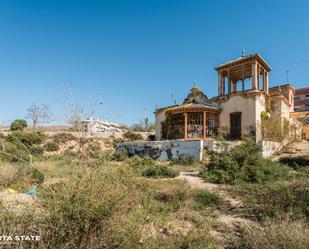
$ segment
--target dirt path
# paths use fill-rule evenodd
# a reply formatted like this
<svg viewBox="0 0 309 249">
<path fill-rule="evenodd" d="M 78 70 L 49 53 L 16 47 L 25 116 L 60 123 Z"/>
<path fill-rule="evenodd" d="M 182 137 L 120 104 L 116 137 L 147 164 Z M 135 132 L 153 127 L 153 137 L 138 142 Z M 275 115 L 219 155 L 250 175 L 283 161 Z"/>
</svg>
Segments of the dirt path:
<svg viewBox="0 0 309 249">
<path fill-rule="evenodd" d="M 237 232 L 237 227 L 241 224 L 246 224 L 251 223 L 251 221 L 236 216 L 234 210 L 243 207 L 243 204 L 241 200 L 232 197 L 228 194 L 227 189 L 230 188 L 226 185 L 221 184 L 217 184 L 206 182 L 200 177 L 198 176 L 199 172 L 181 172 L 177 178 L 184 180 L 189 184 L 191 188 L 198 189 L 206 189 L 210 191 L 217 192 L 223 200 L 229 204 L 230 209 L 225 211 L 217 210 L 217 220 L 225 225 L 231 233 Z M 211 231 L 212 235 L 216 237 L 216 238 L 224 243 L 225 238 L 224 234 L 217 231 Z"/>
</svg>

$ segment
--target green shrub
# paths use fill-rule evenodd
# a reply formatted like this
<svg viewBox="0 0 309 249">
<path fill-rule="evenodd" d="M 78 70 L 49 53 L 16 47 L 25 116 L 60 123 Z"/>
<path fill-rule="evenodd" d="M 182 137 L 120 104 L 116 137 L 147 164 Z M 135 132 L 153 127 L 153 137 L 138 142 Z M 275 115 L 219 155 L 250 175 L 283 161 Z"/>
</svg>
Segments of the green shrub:
<svg viewBox="0 0 309 249">
<path fill-rule="evenodd" d="M 141 134 L 132 132 L 133 131 L 128 131 L 124 133 L 123 136 L 126 139 L 130 141 L 132 141 L 143 140 L 143 136 Z"/>
<path fill-rule="evenodd" d="M 54 142 L 50 141 L 52 142 L 47 142 L 44 146 L 45 150 L 49 152 L 51 152 L 58 151 L 60 148 L 58 144 Z"/>
<path fill-rule="evenodd" d="M 112 160 L 119 161 L 123 161 L 128 158 L 128 151 L 124 148 L 119 148 L 121 149 L 117 149 L 112 155 Z"/>
<path fill-rule="evenodd" d="M 257 217 L 259 219 L 264 219 L 268 217 L 274 218 L 275 217 L 280 217 L 289 214 L 293 219 L 304 217 L 309 218 L 309 210 L 308 206 L 309 200 L 309 182 L 307 181 L 304 182 L 300 181 L 295 181 L 291 182 L 280 182 L 269 184 L 263 185 L 259 185 L 255 184 L 236 187 L 235 190 L 238 195 L 242 195 L 244 200 L 246 204 L 246 208 L 248 215 Z"/>
<path fill-rule="evenodd" d="M 115 245 L 123 245 L 117 248 L 139 248 L 139 239 L 131 240 L 138 236 L 138 232 L 142 221 L 139 217 L 143 218 L 143 215 L 135 215 L 135 207 L 137 207 L 142 196 L 141 191 L 137 189 L 135 181 L 130 174 L 122 170 L 114 169 L 101 169 L 91 174 L 82 179 L 78 178 L 72 178 L 68 181 L 64 181 L 60 183 L 53 184 L 46 188 L 39 188 L 40 198 L 40 210 L 43 212 L 33 212 L 33 209 L 22 212 L 17 215 L 9 209 L 1 210 L 0 215 L 1 224 L 0 227 L 1 234 L 33 234 L 42 236 L 40 242 L 35 244 L 35 248 L 115 248 Z M 26 244 L 23 240 L 22 244 L 15 243 L 11 248 L 24 248 Z M 130 231 L 129 236 L 127 231 Z"/>
<path fill-rule="evenodd" d="M 3 161 L 13 162 L 16 162 L 20 160 L 21 159 L 27 161 L 29 161 L 30 156 L 29 153 L 24 146 L 6 141 L 4 143 L 4 149 L 6 153 L 10 154 L 11 155 L 1 154 L 0 157 Z M 1 150 L 3 150 L 2 144 L 1 146 Z"/>
<path fill-rule="evenodd" d="M 279 159 L 279 161 L 283 164 L 287 165 L 292 168 L 297 170 L 302 168 L 309 167 L 309 157 L 301 156 L 297 157 L 284 157 Z"/>
<path fill-rule="evenodd" d="M 40 184 L 44 182 L 45 177 L 43 173 L 36 169 L 31 169 L 31 173 L 30 174 L 31 178 L 35 180 L 37 184 Z"/>
<path fill-rule="evenodd" d="M 171 164 L 186 165 L 191 165 L 195 163 L 196 163 L 197 160 L 196 160 L 194 156 L 192 156 L 184 154 L 179 154 L 181 155 L 178 155 L 177 159 L 173 159 L 171 162 Z"/>
<path fill-rule="evenodd" d="M 197 192 L 196 193 L 194 197 L 195 201 L 199 204 L 203 206 L 216 205 L 217 205 L 222 201 L 217 193 L 206 190 L 201 190 Z"/>
<path fill-rule="evenodd" d="M 146 177 L 151 177 L 158 178 L 167 177 L 171 178 L 175 177 L 179 175 L 179 173 L 172 169 L 164 165 L 153 165 L 155 166 L 151 166 L 144 171 L 143 171 L 142 175 Z"/>
<path fill-rule="evenodd" d="M 136 169 L 141 168 L 141 169 L 147 167 L 153 166 L 155 165 L 155 161 L 148 157 L 144 157 L 144 158 L 137 156 L 132 156 L 128 161 L 129 166 Z"/>
<path fill-rule="evenodd" d="M 31 155 L 36 156 L 42 155 L 44 152 L 44 148 L 40 146 L 34 145 L 32 145 L 28 147 L 29 151 L 30 151 Z"/>
<path fill-rule="evenodd" d="M 277 162 L 262 158 L 261 153 L 261 148 L 253 142 L 255 141 L 247 140 L 240 145 L 234 147 L 230 152 L 216 153 L 209 153 L 209 162 L 200 174 L 206 180 L 217 183 L 225 183 L 234 184 L 238 182 L 243 182 L 262 183 L 286 178 L 288 175 L 288 168 Z"/>
<path fill-rule="evenodd" d="M 73 141 L 76 140 L 76 137 L 70 133 L 62 132 L 60 133 L 58 133 L 53 136 L 53 141 L 57 143 L 65 143 L 69 141 Z"/>
<path fill-rule="evenodd" d="M 16 131 L 18 130 L 23 131 L 27 126 L 27 121 L 22 119 L 18 119 L 16 120 L 15 120 L 11 123 L 10 128 L 11 131 Z"/>
<path fill-rule="evenodd" d="M 28 146 L 41 144 L 43 143 L 45 139 L 45 135 L 42 133 L 38 131 L 31 132 L 17 131 L 13 131 L 12 134 L 8 136 L 7 140 L 10 142 L 15 143 L 19 143 L 19 141 L 25 145 Z"/>
<path fill-rule="evenodd" d="M 242 248 L 251 249 L 307 249 L 309 244 L 309 230 L 307 226 L 301 222 L 298 222 L 287 220 L 280 221 L 276 220 L 272 220 L 265 223 L 263 227 L 254 225 L 248 225 L 240 228 L 240 237 L 237 241 L 232 248 L 239 249 L 244 249 Z"/>
</svg>

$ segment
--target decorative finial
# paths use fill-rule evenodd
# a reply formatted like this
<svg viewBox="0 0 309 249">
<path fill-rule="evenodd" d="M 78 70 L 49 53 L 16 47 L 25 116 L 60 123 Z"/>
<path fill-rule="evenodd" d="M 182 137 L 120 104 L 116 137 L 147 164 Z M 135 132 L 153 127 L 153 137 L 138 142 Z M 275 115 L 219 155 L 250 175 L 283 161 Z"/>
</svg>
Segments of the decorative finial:
<svg viewBox="0 0 309 249">
<path fill-rule="evenodd" d="M 242 52 L 241 57 L 245 57 L 245 49 L 242 49 Z"/>
<path fill-rule="evenodd" d="M 194 88 L 197 88 L 198 86 L 198 82 L 194 82 Z"/>
</svg>

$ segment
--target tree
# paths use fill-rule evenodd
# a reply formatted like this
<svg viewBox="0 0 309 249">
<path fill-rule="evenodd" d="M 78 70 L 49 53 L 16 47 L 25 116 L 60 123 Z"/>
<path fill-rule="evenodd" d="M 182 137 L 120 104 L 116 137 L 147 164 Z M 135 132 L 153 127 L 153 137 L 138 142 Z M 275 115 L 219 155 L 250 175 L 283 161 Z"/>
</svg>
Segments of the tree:
<svg viewBox="0 0 309 249">
<path fill-rule="evenodd" d="M 44 104 L 40 106 L 35 104 L 33 104 L 27 109 L 28 115 L 27 113 L 27 118 L 32 119 L 33 129 L 35 129 L 37 124 L 40 123 L 44 123 L 49 122 L 51 114 L 50 110 L 48 106 Z"/>
<path fill-rule="evenodd" d="M 22 119 L 17 119 L 13 121 L 10 126 L 11 131 L 24 130 L 25 127 L 26 129 L 27 125 L 27 121 Z"/>
</svg>

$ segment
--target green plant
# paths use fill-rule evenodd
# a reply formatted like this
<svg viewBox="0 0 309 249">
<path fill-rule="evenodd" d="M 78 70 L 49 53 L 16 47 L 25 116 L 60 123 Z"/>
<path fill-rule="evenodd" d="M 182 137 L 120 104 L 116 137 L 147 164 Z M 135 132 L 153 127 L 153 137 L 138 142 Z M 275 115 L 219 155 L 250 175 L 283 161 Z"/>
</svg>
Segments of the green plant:
<svg viewBox="0 0 309 249">
<path fill-rule="evenodd" d="M 123 161 L 128 158 L 128 151 L 124 148 L 119 148 L 121 149 L 117 149 L 112 155 L 112 160 L 119 161 Z"/>
<path fill-rule="evenodd" d="M 264 183 L 264 182 L 287 178 L 289 169 L 280 163 L 271 161 L 271 160 L 262 158 L 261 149 L 253 140 L 245 140 L 244 142 L 230 150 L 230 152 L 214 153 L 209 153 L 209 161 L 201 173 L 201 176 L 206 180 L 217 183 L 225 183 L 234 184 L 238 182 Z"/>
<path fill-rule="evenodd" d="M 42 144 L 43 143 L 45 139 L 45 135 L 42 133 L 38 131 L 30 132 L 19 131 L 21 130 L 12 132 L 12 134 L 8 135 L 7 139 L 9 142 L 16 143 L 21 143 L 27 146 L 34 145 Z"/>
<path fill-rule="evenodd" d="M 30 147 L 29 145 L 29 149 L 28 147 L 30 153 L 32 154 L 30 155 L 38 156 L 43 154 L 44 152 L 44 148 L 40 146 L 35 145 L 31 145 Z"/>
<path fill-rule="evenodd" d="M 252 225 L 242 226 L 240 230 L 240 237 L 237 241 L 231 248 L 242 249 L 242 248 L 251 249 L 307 249 L 309 244 L 309 229 L 305 224 L 301 222 L 297 222 L 285 219 L 281 221 L 276 220 L 272 220 L 265 223 L 264 226 L 260 226 Z"/>
<path fill-rule="evenodd" d="M 128 131 L 123 134 L 123 138 L 128 139 L 126 140 L 132 141 L 143 140 L 143 136 L 141 134 L 132 132 L 133 131 Z"/>
<path fill-rule="evenodd" d="M 194 156 L 192 156 L 185 154 L 179 154 L 177 158 L 172 160 L 171 163 L 171 164 L 184 165 L 191 165 L 197 162 L 197 161 Z"/>
<path fill-rule="evenodd" d="M 296 157 L 284 157 L 279 159 L 279 162 L 288 166 L 292 168 L 297 170 L 298 169 L 302 168 L 309 167 L 309 157 L 303 156 L 300 156 Z"/>
<path fill-rule="evenodd" d="M 18 130 L 23 131 L 27 126 L 27 121 L 22 119 L 18 119 L 16 120 L 15 120 L 11 123 L 10 128 L 11 131 L 16 131 Z"/>
<path fill-rule="evenodd" d="M 128 165 L 136 169 L 140 168 L 142 169 L 146 167 L 155 166 L 155 161 L 150 158 L 146 157 L 133 156 L 128 161 Z"/>
<path fill-rule="evenodd" d="M 203 206 L 216 205 L 218 205 L 221 201 L 221 199 L 217 193 L 208 191 L 209 190 L 199 190 L 199 191 L 195 193 L 194 198 L 197 203 Z"/>
<path fill-rule="evenodd" d="M 51 142 L 48 142 L 44 145 L 45 151 L 51 152 L 58 151 L 60 148 L 58 144 L 54 142 L 50 141 Z"/>
<path fill-rule="evenodd" d="M 78 139 L 73 135 L 71 133 L 61 132 L 62 133 L 58 133 L 53 136 L 53 141 L 57 143 L 65 143 L 69 141 L 74 141 Z"/>
<path fill-rule="evenodd" d="M 293 219 L 302 218 L 309 218 L 309 211 L 308 207 L 309 197 L 309 181 L 293 181 L 291 182 L 281 182 L 269 183 L 264 185 L 252 184 L 247 184 L 235 187 L 234 189 L 234 193 L 241 196 L 245 203 L 246 209 L 246 213 L 250 216 L 256 217 L 258 219 L 263 220 L 267 218 L 276 218 L 288 215 Z"/>
<path fill-rule="evenodd" d="M 179 175 L 179 173 L 172 169 L 164 165 L 153 165 L 155 166 L 150 166 L 150 167 L 143 171 L 142 175 L 146 177 L 150 177 L 159 178 L 166 177 L 171 178 L 175 177 Z"/>
</svg>

